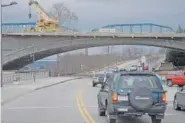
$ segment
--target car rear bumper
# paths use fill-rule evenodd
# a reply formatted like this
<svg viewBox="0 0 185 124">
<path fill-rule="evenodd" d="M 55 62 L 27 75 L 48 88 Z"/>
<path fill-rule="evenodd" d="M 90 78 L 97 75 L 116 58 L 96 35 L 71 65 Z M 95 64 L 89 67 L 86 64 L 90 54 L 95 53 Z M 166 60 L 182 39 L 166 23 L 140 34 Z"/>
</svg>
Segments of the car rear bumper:
<svg viewBox="0 0 185 124">
<path fill-rule="evenodd" d="M 93 83 L 96 84 L 100 84 L 104 82 L 104 80 L 100 81 L 102 80 L 93 80 Z"/>
<path fill-rule="evenodd" d="M 100 84 L 104 82 L 97 81 L 93 81 L 94 84 Z"/>
<path fill-rule="evenodd" d="M 164 116 L 164 112 L 165 114 L 167 104 L 165 103 L 160 103 L 162 104 L 157 104 L 148 109 L 147 109 L 143 111 L 139 111 L 134 108 L 135 107 L 130 106 L 126 106 L 114 105 L 114 110 L 113 108 L 114 112 L 111 114 L 115 115 L 120 116 L 140 116 L 147 113 L 149 115 L 157 115 L 161 116 L 162 119 Z"/>
</svg>

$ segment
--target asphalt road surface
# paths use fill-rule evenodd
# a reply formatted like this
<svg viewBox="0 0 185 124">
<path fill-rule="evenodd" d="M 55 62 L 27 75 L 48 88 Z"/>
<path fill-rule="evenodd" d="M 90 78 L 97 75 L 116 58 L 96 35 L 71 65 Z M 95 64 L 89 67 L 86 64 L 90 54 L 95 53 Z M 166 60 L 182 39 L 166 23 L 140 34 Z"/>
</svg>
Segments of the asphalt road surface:
<svg viewBox="0 0 185 124">
<path fill-rule="evenodd" d="M 22 122 L 27 123 L 31 122 L 40 123 L 38 122 L 48 123 L 52 122 L 67 123 L 69 122 L 72 123 L 76 122 L 81 123 L 86 122 L 103 123 L 107 123 L 106 117 L 101 117 L 98 115 L 97 100 L 97 94 L 101 86 L 93 87 L 92 88 L 91 79 L 79 79 L 75 80 L 61 84 L 46 88 L 36 91 L 21 97 L 2 106 L 1 113 L 2 111 L 2 119 L 1 117 L 2 122 L 10 122 L 8 123 L 15 122 L 20 123 Z M 172 123 L 185 122 L 184 116 L 185 112 L 183 111 L 177 111 L 173 110 L 172 104 L 169 102 L 165 117 L 162 122 Z M 134 123 L 134 122 L 139 123 L 150 123 L 151 121 L 148 116 L 144 116 L 136 119 L 126 118 L 118 119 L 117 123 L 121 122 Z"/>
</svg>

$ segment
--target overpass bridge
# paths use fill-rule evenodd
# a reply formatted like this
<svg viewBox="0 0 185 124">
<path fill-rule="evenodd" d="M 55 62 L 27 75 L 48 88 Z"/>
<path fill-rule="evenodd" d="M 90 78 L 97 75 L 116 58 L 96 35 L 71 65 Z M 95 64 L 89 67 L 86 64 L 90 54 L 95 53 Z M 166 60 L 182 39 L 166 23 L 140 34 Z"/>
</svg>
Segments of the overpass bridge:
<svg viewBox="0 0 185 124">
<path fill-rule="evenodd" d="M 168 27 L 164 26 L 160 26 L 159 28 L 165 28 L 162 30 L 159 32 L 154 32 L 154 30 L 150 30 L 148 33 L 144 32 L 136 33 L 135 32 L 125 33 L 120 31 L 112 33 L 100 32 L 93 30 L 93 32 L 86 33 L 78 32 L 72 32 L 50 33 L 10 33 L 4 32 L 2 36 L 3 36 L 2 42 L 3 54 L 3 69 L 5 70 L 18 69 L 24 66 L 33 62 L 33 57 L 34 55 L 34 60 L 38 60 L 52 55 L 64 52 L 80 49 L 94 47 L 102 46 L 117 45 L 142 45 L 155 46 L 175 49 L 184 50 L 185 52 L 185 34 L 178 34 L 174 33 L 172 29 Z M 165 30 L 164 29 L 169 29 L 167 32 L 160 32 Z M 115 27 L 111 25 L 106 26 L 107 27 Z M 147 24 L 150 28 L 152 26 Z M 132 26 L 131 24 L 127 26 Z M 117 25 L 114 26 L 117 28 Z M 132 29 L 133 32 L 133 26 Z"/>
</svg>

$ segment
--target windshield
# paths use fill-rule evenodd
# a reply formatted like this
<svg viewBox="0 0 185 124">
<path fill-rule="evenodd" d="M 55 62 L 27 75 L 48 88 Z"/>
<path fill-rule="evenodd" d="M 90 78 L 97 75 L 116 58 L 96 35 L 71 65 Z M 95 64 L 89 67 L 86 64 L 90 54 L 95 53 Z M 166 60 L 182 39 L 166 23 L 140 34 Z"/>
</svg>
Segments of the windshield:
<svg viewBox="0 0 185 124">
<path fill-rule="evenodd" d="M 124 75 L 126 76 L 122 76 L 121 75 L 120 80 L 118 87 L 119 89 L 132 88 L 139 86 L 145 86 L 151 89 L 155 89 L 159 87 L 158 86 L 156 80 L 154 76 L 142 76 L 138 75 L 140 76 L 134 75 L 129 76 L 131 75 Z"/>
</svg>

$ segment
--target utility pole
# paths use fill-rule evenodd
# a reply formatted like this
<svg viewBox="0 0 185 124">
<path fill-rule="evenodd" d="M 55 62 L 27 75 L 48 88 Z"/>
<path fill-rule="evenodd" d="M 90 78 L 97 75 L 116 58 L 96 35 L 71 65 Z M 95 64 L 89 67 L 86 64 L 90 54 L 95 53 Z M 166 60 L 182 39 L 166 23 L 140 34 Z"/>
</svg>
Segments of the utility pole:
<svg viewBox="0 0 185 124">
<path fill-rule="evenodd" d="M 111 55 L 113 52 L 114 46 L 111 46 Z"/>
<path fill-rule="evenodd" d="M 32 54 L 30 54 L 31 59 L 32 57 L 32 62 L 34 65 L 35 61 L 35 56 L 33 52 Z M 36 75 L 35 70 L 36 72 L 35 68 L 33 69 L 32 68 L 33 75 L 33 79 L 35 83 Z"/>
<path fill-rule="evenodd" d="M 110 55 L 110 45 L 109 47 L 108 45 L 107 50 L 108 55 Z"/>
</svg>

